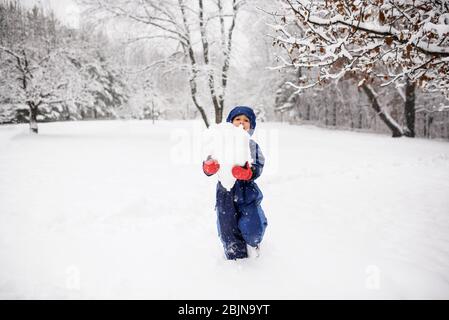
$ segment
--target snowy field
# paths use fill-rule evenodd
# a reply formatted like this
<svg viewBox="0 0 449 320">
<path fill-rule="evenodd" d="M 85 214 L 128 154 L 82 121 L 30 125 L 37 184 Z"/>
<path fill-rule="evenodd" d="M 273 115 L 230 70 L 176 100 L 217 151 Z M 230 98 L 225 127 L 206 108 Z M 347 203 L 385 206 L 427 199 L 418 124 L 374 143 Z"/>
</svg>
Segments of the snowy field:
<svg viewBox="0 0 449 320">
<path fill-rule="evenodd" d="M 449 142 L 405 138 L 395 139 L 382 135 L 329 130 L 306 126 L 292 126 L 276 123 L 258 123 L 259 143 L 267 159 L 267 169 L 257 181 L 264 194 L 263 206 L 269 223 L 259 258 L 226 262 L 217 234 L 214 208 L 216 179 L 205 177 L 197 158 L 196 135 L 201 126 L 200 122 L 109 121 L 40 124 L 40 135 L 30 136 L 26 125 L 0 126 L 0 298 L 7 299 L 119 299 L 313 299 L 317 298 L 394 299 L 449 299 Z"/>
</svg>

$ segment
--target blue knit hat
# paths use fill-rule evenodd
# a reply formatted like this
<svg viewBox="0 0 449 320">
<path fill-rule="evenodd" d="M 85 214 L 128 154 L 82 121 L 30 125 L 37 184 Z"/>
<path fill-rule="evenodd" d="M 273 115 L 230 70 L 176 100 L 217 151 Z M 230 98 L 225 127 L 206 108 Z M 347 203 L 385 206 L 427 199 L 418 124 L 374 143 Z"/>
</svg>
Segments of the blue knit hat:
<svg viewBox="0 0 449 320">
<path fill-rule="evenodd" d="M 240 115 L 244 115 L 249 118 L 250 124 L 250 128 L 249 132 L 251 136 L 252 135 L 256 127 L 256 116 L 254 112 L 250 107 L 244 106 L 237 106 L 231 110 L 226 120 L 228 122 L 232 123 L 233 119 L 238 116 Z"/>
</svg>

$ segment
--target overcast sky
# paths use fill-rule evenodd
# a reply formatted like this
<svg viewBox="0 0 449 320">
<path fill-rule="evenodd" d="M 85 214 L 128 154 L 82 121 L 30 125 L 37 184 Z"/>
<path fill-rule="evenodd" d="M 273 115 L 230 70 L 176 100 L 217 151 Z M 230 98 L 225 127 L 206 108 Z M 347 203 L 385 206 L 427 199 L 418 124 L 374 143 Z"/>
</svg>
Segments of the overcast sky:
<svg viewBox="0 0 449 320">
<path fill-rule="evenodd" d="M 19 0 L 22 4 L 29 6 L 36 4 L 43 7 L 45 9 L 51 8 L 55 13 L 58 18 L 64 23 L 72 27 L 79 27 L 79 11 L 80 11 L 78 6 L 74 0 Z"/>
</svg>

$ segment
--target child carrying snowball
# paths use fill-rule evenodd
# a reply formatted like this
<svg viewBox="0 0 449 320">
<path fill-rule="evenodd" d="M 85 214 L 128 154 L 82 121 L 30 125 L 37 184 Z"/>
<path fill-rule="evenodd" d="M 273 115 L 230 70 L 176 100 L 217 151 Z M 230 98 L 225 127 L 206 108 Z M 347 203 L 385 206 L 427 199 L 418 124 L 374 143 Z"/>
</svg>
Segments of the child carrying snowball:
<svg viewBox="0 0 449 320">
<path fill-rule="evenodd" d="M 224 247 L 226 258 L 230 260 L 242 259 L 248 257 L 247 245 L 258 251 L 259 245 L 262 240 L 267 224 L 267 220 L 260 205 L 263 195 L 254 180 L 258 178 L 262 172 L 264 164 L 264 158 L 258 144 L 253 140 L 249 140 L 252 163 L 247 163 L 243 166 L 234 166 L 232 169 L 232 175 L 237 179 L 233 187 L 228 191 L 219 181 L 217 185 L 216 199 L 217 223 L 219 235 Z M 236 127 L 240 126 L 251 135 L 253 134 L 256 126 L 256 116 L 251 108 L 244 106 L 236 106 L 229 114 L 226 121 L 231 123 Z M 206 175 L 210 176 L 218 172 L 220 168 L 218 161 L 209 156 L 203 163 L 203 170 Z"/>
</svg>

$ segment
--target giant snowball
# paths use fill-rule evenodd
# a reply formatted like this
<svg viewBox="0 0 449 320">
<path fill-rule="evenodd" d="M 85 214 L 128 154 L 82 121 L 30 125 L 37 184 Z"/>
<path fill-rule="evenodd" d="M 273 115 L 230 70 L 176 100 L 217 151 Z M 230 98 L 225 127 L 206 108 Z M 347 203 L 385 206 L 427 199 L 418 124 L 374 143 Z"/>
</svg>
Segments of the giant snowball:
<svg viewBox="0 0 449 320">
<path fill-rule="evenodd" d="M 251 165 L 252 161 L 250 151 L 249 143 L 250 135 L 244 130 L 242 126 L 237 127 L 230 123 L 225 122 L 217 125 L 212 125 L 209 129 L 205 130 L 203 137 L 203 144 L 202 153 L 203 159 L 206 159 L 209 155 L 220 163 L 220 168 L 217 174 L 217 178 L 228 191 L 234 186 L 236 180 L 232 175 L 232 168 L 236 165 L 243 166 L 248 161 Z"/>
</svg>

